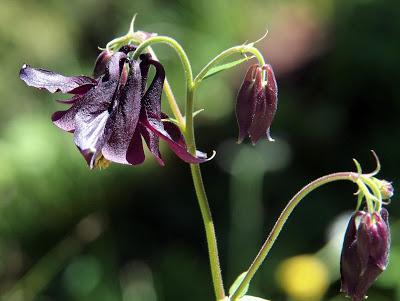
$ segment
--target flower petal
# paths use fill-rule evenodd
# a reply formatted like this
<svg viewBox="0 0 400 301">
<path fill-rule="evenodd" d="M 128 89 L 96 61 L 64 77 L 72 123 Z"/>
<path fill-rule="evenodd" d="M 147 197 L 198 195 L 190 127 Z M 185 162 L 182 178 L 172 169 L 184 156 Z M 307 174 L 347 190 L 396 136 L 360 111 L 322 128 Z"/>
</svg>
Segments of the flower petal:
<svg viewBox="0 0 400 301">
<path fill-rule="evenodd" d="M 147 146 L 157 161 L 161 166 L 164 166 L 165 164 L 161 156 L 161 154 L 159 150 L 159 139 L 158 135 L 150 130 L 146 127 L 141 124 L 138 125 L 138 126 L 145 141 Z"/>
<path fill-rule="evenodd" d="M 61 129 L 68 132 L 74 132 L 75 128 L 75 115 L 77 114 L 78 110 L 82 104 L 82 103 L 85 99 L 84 95 L 73 95 L 75 96 L 68 100 L 58 100 L 58 101 L 63 103 L 68 104 L 72 103 L 73 105 L 67 110 L 54 112 L 51 118 L 54 124 Z"/>
<path fill-rule="evenodd" d="M 67 77 L 47 70 L 36 68 L 32 68 L 28 65 L 24 64 L 21 69 L 19 75 L 21 80 L 22 80 L 29 86 L 41 89 L 45 89 L 51 93 L 60 92 L 64 93 L 81 94 L 85 93 L 94 86 L 98 83 L 93 79 L 89 77 L 85 76 L 79 76 Z"/>
<path fill-rule="evenodd" d="M 207 154 L 197 151 L 195 155 L 190 154 L 187 149 L 186 144 L 182 144 L 182 139 L 175 136 L 177 130 L 169 125 L 165 128 L 157 119 L 153 118 L 147 118 L 140 121 L 146 128 L 150 130 L 166 142 L 170 148 L 179 158 L 188 163 L 193 164 L 203 163 L 212 159 L 213 157 L 207 158 Z M 167 132 L 168 129 L 171 133 Z"/>
<path fill-rule="evenodd" d="M 151 55 L 147 53 L 143 54 L 141 54 L 140 57 L 141 62 L 140 64 L 142 79 L 142 96 L 143 96 L 146 90 L 146 86 L 150 65 L 148 62 L 149 59 L 151 59 Z"/>
<path fill-rule="evenodd" d="M 93 74 L 94 78 L 98 78 L 105 73 L 106 69 L 106 67 L 112 55 L 112 52 L 107 50 L 103 50 L 98 56 L 95 62 L 95 64 Z"/>
<path fill-rule="evenodd" d="M 142 105 L 147 113 L 145 114 L 150 114 L 154 117 L 161 119 L 161 98 L 165 76 L 165 71 L 162 65 L 157 61 L 151 59 L 146 56 L 144 56 L 141 64 L 142 74 L 144 73 L 147 77 L 147 71 L 142 71 L 146 69 L 146 64 L 155 66 L 156 72 L 154 78 L 146 92 L 143 97 L 142 101 Z"/>
<path fill-rule="evenodd" d="M 275 141 L 270 137 L 269 130 L 277 109 L 277 86 L 275 78 L 274 73 L 271 66 L 267 64 L 261 68 L 266 71 L 267 77 L 267 83 L 265 87 L 262 87 L 263 84 L 261 79 L 257 79 L 259 75 L 261 77 L 261 73 L 256 76 L 255 85 L 260 85 L 260 87 L 256 87 L 256 90 L 259 91 L 256 98 L 256 102 L 255 107 L 254 116 L 249 132 L 253 145 L 262 137 L 266 137 L 270 141 Z"/>
<path fill-rule="evenodd" d="M 56 101 L 63 104 L 74 104 L 78 102 L 82 99 L 84 95 L 80 94 L 77 94 L 75 95 L 71 98 L 67 99 L 63 99 L 57 100 Z"/>
<path fill-rule="evenodd" d="M 257 92 L 254 88 L 254 82 L 255 72 L 257 71 L 258 65 L 254 63 L 248 70 L 246 74 L 237 96 L 236 109 L 236 114 L 239 130 L 238 143 L 241 143 L 248 134 L 248 131 L 251 125 L 254 115 L 255 105 Z"/>
<path fill-rule="evenodd" d="M 269 116 L 266 94 L 262 86 L 262 73 L 260 68 L 260 72 L 256 73 L 255 85 L 254 90 L 258 92 L 255 96 L 255 103 L 253 119 L 250 127 L 248 131 L 252 142 L 254 145 L 262 137 L 266 135 L 268 129 L 271 124 L 272 120 Z"/>
<path fill-rule="evenodd" d="M 135 132 L 132 138 L 131 142 L 127 151 L 127 153 L 126 157 L 128 162 L 133 165 L 137 165 L 143 163 L 145 159 L 145 156 L 142 143 L 142 140 L 139 127 L 137 127 Z"/>
<path fill-rule="evenodd" d="M 61 129 L 68 132 L 73 132 L 75 129 L 75 116 L 77 112 L 76 107 L 71 107 L 70 109 L 63 111 L 58 111 L 54 112 L 51 118 L 54 124 Z"/>
<path fill-rule="evenodd" d="M 77 106 L 77 112 L 75 116 L 75 126 L 74 139 L 75 143 L 86 159 L 92 153 L 89 165 L 93 169 L 96 158 L 105 144 L 112 135 L 114 119 L 109 116 L 116 114 L 116 108 L 118 107 L 119 95 L 119 88 L 121 77 L 121 72 L 127 56 L 119 51 L 112 56 L 106 69 L 106 73 L 99 79 L 98 85 L 87 93 L 79 106 Z"/>
<path fill-rule="evenodd" d="M 112 132 L 102 151 L 105 158 L 112 161 L 123 164 L 130 164 L 127 157 L 128 149 L 131 143 L 132 138 L 138 123 L 139 115 L 141 108 L 141 76 L 139 64 L 136 60 L 130 64 L 130 69 L 126 85 L 125 85 L 120 97 L 118 106 L 111 118 L 112 120 Z"/>
<path fill-rule="evenodd" d="M 341 291 L 348 295 L 353 295 L 357 285 L 361 269 L 361 265 L 358 253 L 357 252 L 357 247 L 356 243 L 357 237 L 357 231 L 356 222 L 357 214 L 353 214 L 348 224 L 343 242 L 340 264 L 341 282 Z"/>
</svg>

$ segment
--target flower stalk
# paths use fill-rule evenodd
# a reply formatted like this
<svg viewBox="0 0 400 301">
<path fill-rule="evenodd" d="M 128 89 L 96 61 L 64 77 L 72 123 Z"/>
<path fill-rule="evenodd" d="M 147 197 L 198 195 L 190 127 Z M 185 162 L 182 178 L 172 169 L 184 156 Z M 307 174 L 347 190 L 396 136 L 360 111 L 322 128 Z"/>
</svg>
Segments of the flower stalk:
<svg viewBox="0 0 400 301">
<path fill-rule="evenodd" d="M 231 297 L 232 301 L 238 300 L 243 294 L 257 270 L 258 270 L 264 261 L 275 242 L 287 220 L 300 201 L 311 192 L 322 185 L 335 181 L 346 180 L 356 183 L 359 176 L 356 172 L 340 172 L 324 176 L 317 179 L 307 185 L 298 192 L 288 203 L 282 212 L 262 247 L 247 271 L 246 275 L 236 290 Z"/>
<path fill-rule="evenodd" d="M 167 88 L 170 91 L 166 95 L 169 104 L 183 131 L 187 144 L 189 152 L 195 155 L 196 151 L 195 137 L 193 124 L 194 98 L 195 87 L 193 83 L 193 76 L 190 62 L 186 54 L 181 45 L 172 38 L 161 36 L 149 38 L 139 45 L 132 58 L 136 58 L 147 48 L 154 56 L 154 52 L 149 46 L 156 43 L 165 43 L 172 47 L 176 52 L 181 60 L 185 75 L 186 81 L 186 102 L 185 119 L 183 118 L 172 92 L 172 90 Z M 221 300 L 225 298 L 225 294 L 220 265 L 215 228 L 203 181 L 199 164 L 190 164 L 191 172 L 197 198 L 202 217 L 205 230 L 209 256 L 211 272 L 216 300 Z"/>
</svg>

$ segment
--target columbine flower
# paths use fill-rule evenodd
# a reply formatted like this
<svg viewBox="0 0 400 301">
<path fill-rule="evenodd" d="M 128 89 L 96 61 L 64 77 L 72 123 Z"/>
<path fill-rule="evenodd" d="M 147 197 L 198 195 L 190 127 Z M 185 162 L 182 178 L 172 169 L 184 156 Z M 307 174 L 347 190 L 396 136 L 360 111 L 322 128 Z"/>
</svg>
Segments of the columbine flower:
<svg viewBox="0 0 400 301">
<path fill-rule="evenodd" d="M 161 97 L 165 74 L 164 69 L 160 63 L 151 59 L 150 55 L 142 55 L 140 61 L 131 60 L 127 58 L 127 53 L 134 50 L 134 46 L 125 46 L 113 55 L 106 51 L 100 54 L 95 65 L 95 79 L 83 76 L 66 77 L 46 70 L 33 68 L 25 64 L 20 71 L 20 77 L 27 85 L 46 90 L 52 93 L 57 92 L 74 94 L 71 99 L 60 101 L 72 105 L 68 110 L 55 112 L 52 117 L 53 123 L 63 130 L 74 133 L 74 142 L 91 168 L 104 165 L 107 160 L 119 163 L 133 165 L 142 163 L 145 158 L 142 143 L 142 136 L 150 150 L 160 164 L 164 165 L 159 150 L 159 139 L 166 141 L 171 149 L 184 161 L 190 163 L 200 163 L 208 160 L 205 153 L 197 152 L 195 157 L 189 153 L 180 130 L 176 125 L 167 121 L 169 117 L 161 112 Z M 154 66 L 156 70 L 154 78 L 146 90 L 147 82 L 147 76 L 150 66 Z"/>
<path fill-rule="evenodd" d="M 371 214 L 367 212 L 361 211 L 356 212 L 351 218 L 345 235 L 341 257 L 341 280 L 342 286 L 341 290 L 354 301 L 362 301 L 368 289 L 379 275 L 384 271 L 388 263 L 388 259 L 390 244 L 390 230 L 388 222 L 388 214 L 387 210 L 383 208 L 379 213 L 375 212 Z"/>
<path fill-rule="evenodd" d="M 268 64 L 261 67 L 257 64 L 250 66 L 245 76 L 244 80 L 238 93 L 236 107 L 236 115 L 239 127 L 239 134 L 238 143 L 242 142 L 246 136 L 249 136 L 254 145 L 261 137 L 266 137 L 269 141 L 273 141 L 270 135 L 270 127 L 277 109 L 277 85 L 272 67 Z M 263 81 L 263 69 L 266 73 L 266 82 Z"/>
</svg>

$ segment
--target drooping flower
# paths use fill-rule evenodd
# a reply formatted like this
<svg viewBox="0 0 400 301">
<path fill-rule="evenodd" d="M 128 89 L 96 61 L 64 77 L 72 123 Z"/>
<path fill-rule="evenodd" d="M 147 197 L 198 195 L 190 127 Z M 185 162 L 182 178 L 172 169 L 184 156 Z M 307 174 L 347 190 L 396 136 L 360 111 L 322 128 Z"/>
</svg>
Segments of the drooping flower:
<svg viewBox="0 0 400 301">
<path fill-rule="evenodd" d="M 267 64 L 262 67 L 254 63 L 248 70 L 246 74 L 237 96 L 236 111 L 236 115 L 239 128 L 238 144 L 242 142 L 246 136 L 249 136 L 253 144 L 256 144 L 260 138 L 265 137 L 270 141 L 273 141 L 270 135 L 270 128 L 277 109 L 277 86 L 274 74 L 271 65 Z M 266 81 L 263 80 L 263 70 L 266 74 Z"/>
<path fill-rule="evenodd" d="M 142 142 L 142 136 L 148 147 L 159 163 L 164 166 L 159 150 L 159 139 L 166 141 L 170 148 L 184 161 L 190 163 L 200 163 L 208 160 L 206 154 L 199 152 L 194 156 L 189 153 L 180 130 L 176 125 L 168 121 L 168 116 L 161 112 L 161 97 L 165 74 L 163 66 L 148 55 L 142 55 L 140 60 L 130 60 L 127 55 L 135 47 L 127 45 L 113 54 L 105 51 L 100 54 L 95 65 L 95 78 L 83 76 L 67 77 L 46 70 L 33 68 L 25 64 L 20 71 L 20 78 L 28 85 L 41 89 L 45 89 L 52 93 L 57 92 L 74 94 L 72 98 L 61 102 L 73 105 L 68 110 L 55 112 L 52 117 L 53 123 L 60 128 L 74 134 L 74 142 L 86 160 L 90 168 L 103 165 L 107 160 L 119 163 L 136 165 L 142 163 L 145 158 Z M 154 78 L 147 88 L 147 75 L 151 65 L 156 69 Z"/>
<path fill-rule="evenodd" d="M 384 208 L 379 212 L 370 213 L 362 211 L 355 212 L 350 220 L 346 231 L 342 250 L 340 266 L 341 274 L 342 291 L 354 301 L 359 301 L 363 300 L 368 289 L 380 274 L 385 270 L 388 263 L 390 244 L 390 230 L 388 220 L 388 211 Z"/>
</svg>

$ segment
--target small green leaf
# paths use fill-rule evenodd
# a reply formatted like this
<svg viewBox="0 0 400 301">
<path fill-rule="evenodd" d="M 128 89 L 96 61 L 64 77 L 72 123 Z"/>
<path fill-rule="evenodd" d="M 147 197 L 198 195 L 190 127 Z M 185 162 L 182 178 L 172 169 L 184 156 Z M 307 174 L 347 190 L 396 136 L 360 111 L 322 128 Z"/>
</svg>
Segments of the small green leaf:
<svg viewBox="0 0 400 301">
<path fill-rule="evenodd" d="M 239 275 L 231 286 L 229 290 L 229 295 L 232 296 L 235 292 L 243 280 L 247 273 L 247 271 Z M 247 285 L 244 291 L 239 297 L 239 298 L 246 294 L 249 288 L 249 285 Z"/>
<path fill-rule="evenodd" d="M 204 79 L 205 79 L 214 75 L 220 72 L 234 67 L 255 57 L 253 56 L 248 56 L 250 57 L 245 57 L 235 61 L 220 65 L 214 67 L 209 70 L 203 78 Z"/>
<path fill-rule="evenodd" d="M 269 301 L 269 300 L 253 296 L 247 295 L 243 296 L 243 297 L 238 300 L 240 301 Z"/>
</svg>

